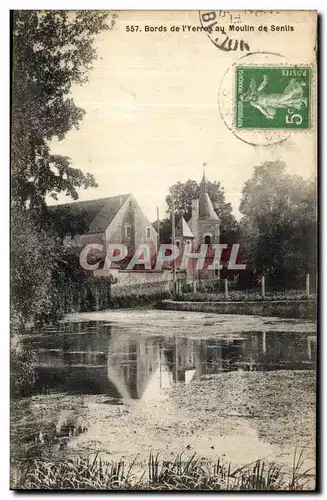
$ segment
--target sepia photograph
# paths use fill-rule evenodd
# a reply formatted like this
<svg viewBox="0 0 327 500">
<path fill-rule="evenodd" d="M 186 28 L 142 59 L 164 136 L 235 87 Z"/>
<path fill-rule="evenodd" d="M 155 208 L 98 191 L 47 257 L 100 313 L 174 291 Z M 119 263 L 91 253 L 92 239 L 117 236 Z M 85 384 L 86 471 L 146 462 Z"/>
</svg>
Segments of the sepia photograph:
<svg viewBox="0 0 327 500">
<path fill-rule="evenodd" d="M 317 158 L 318 16 L 315 10 L 11 10 L 10 15 L 11 86 L 10 123 L 10 490 L 182 491 L 317 491 L 317 391 L 318 205 Z"/>
</svg>

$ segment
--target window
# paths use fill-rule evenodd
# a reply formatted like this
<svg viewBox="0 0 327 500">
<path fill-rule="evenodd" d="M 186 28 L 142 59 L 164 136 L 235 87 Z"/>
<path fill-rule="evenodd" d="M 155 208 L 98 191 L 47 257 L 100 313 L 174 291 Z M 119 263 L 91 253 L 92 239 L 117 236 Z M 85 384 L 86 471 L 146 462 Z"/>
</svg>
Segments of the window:
<svg viewBox="0 0 327 500">
<path fill-rule="evenodd" d="M 151 236 L 151 232 L 150 227 L 147 227 L 146 231 L 146 235 L 149 240 Z"/>
<path fill-rule="evenodd" d="M 206 235 L 205 238 L 204 243 L 210 245 L 211 243 L 211 237 L 210 235 Z"/>
<path fill-rule="evenodd" d="M 126 225 L 125 228 L 125 237 L 130 238 L 131 236 L 131 227 L 130 225 Z"/>
</svg>

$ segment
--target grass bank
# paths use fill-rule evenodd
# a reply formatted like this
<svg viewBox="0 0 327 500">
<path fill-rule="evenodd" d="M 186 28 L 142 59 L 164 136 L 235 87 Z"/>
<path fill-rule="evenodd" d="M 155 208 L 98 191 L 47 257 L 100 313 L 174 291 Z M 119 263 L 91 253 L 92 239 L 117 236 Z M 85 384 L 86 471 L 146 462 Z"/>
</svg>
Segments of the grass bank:
<svg viewBox="0 0 327 500">
<path fill-rule="evenodd" d="M 179 297 L 175 300 L 185 301 L 208 302 L 253 302 L 288 301 L 315 301 L 315 294 L 311 294 L 309 298 L 305 291 L 297 290 L 291 290 L 278 292 L 276 291 L 267 291 L 264 298 L 260 291 L 250 290 L 243 291 L 239 290 L 232 290 L 228 292 L 228 299 L 223 291 L 202 290 L 195 293 L 189 292 L 185 292 L 179 295 Z"/>
<path fill-rule="evenodd" d="M 291 473 L 284 471 L 283 466 L 263 460 L 259 460 L 241 467 L 237 467 L 223 461 L 219 458 L 214 462 L 203 461 L 194 454 L 187 458 L 180 454 L 173 460 L 165 461 L 160 459 L 158 455 L 150 454 L 147 467 L 140 476 L 139 471 L 135 471 L 135 461 L 127 464 L 122 460 L 115 462 L 104 461 L 97 455 L 93 458 L 78 457 L 73 460 L 59 461 L 33 460 L 20 465 L 19 471 L 13 471 L 11 488 L 32 490 L 36 489 L 113 490 L 181 490 L 252 491 L 287 491 L 311 490 L 315 488 L 306 475 L 311 471 L 303 471 L 303 451 L 295 451 L 293 465 Z"/>
</svg>

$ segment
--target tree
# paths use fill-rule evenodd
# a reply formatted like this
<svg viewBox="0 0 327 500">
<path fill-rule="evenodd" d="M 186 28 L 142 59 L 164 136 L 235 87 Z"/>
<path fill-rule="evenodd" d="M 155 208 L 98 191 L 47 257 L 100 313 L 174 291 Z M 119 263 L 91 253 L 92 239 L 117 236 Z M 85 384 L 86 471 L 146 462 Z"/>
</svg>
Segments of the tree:
<svg viewBox="0 0 327 500">
<path fill-rule="evenodd" d="M 14 11 L 12 19 L 13 52 L 12 81 L 12 136 L 11 151 L 12 183 L 12 227 L 11 238 L 12 272 L 11 282 L 13 315 L 13 326 L 19 324 L 21 329 L 27 319 L 36 322 L 47 315 L 51 307 L 52 279 L 58 265 L 59 247 L 54 251 L 55 239 L 49 237 L 44 230 L 48 229 L 44 217 L 45 198 L 49 195 L 55 199 L 58 193 L 63 192 L 78 199 L 77 188 L 97 185 L 93 176 L 71 166 L 69 158 L 51 154 L 49 141 L 54 138 L 61 140 L 72 127 L 77 127 L 84 114 L 83 110 L 75 105 L 70 93 L 73 84 L 82 84 L 87 81 L 87 73 L 96 57 L 93 41 L 97 34 L 112 27 L 115 18 L 108 24 L 108 14 L 100 11 Z M 39 265 L 34 261 L 37 256 Z"/>
<path fill-rule="evenodd" d="M 220 220 L 220 229 L 222 236 L 226 238 L 229 234 L 237 232 L 238 226 L 237 222 L 232 212 L 232 207 L 230 203 L 226 202 L 225 198 L 224 189 L 219 182 L 207 182 L 207 191 L 212 202 L 215 210 Z M 172 200 L 172 196 L 174 196 L 174 200 L 176 213 L 183 215 L 186 221 L 189 221 L 192 215 L 192 199 L 198 199 L 200 194 L 200 185 L 195 181 L 190 179 L 186 183 L 178 182 L 169 188 L 169 193 L 166 197 L 167 206 L 171 208 Z"/>
<path fill-rule="evenodd" d="M 93 47 L 93 42 L 96 35 L 113 26 L 114 18 L 108 24 L 108 14 L 100 11 L 21 11 L 13 12 L 12 27 L 13 44 L 12 87 L 12 141 L 11 145 L 12 191 L 12 203 L 22 208 L 44 206 L 47 194 L 56 200 L 58 193 L 63 192 L 75 199 L 78 199 L 77 188 L 96 186 L 94 176 L 71 166 L 69 157 L 51 154 L 49 141 L 54 138 L 62 140 L 71 128 L 77 128 L 84 114 L 84 110 L 76 106 L 70 94 L 72 84 L 82 84 L 87 81 L 87 73 L 96 57 L 96 51 Z"/>
<path fill-rule="evenodd" d="M 22 210 L 18 207 L 13 207 L 11 217 L 11 231 L 12 235 L 10 272 L 11 284 L 10 302 L 11 306 L 11 326 L 10 331 L 11 337 L 10 356 L 11 394 L 23 396 L 29 393 L 34 383 L 34 353 L 26 343 L 21 343 L 21 338 L 27 331 L 28 325 L 35 327 L 40 327 L 45 324 L 56 323 L 62 318 L 62 310 L 61 306 L 66 287 L 73 281 L 83 287 L 89 276 L 81 267 L 78 262 L 78 256 L 70 254 L 70 249 L 65 249 L 62 245 L 61 239 L 54 235 L 50 236 L 43 228 L 38 217 L 34 219 L 32 210 Z"/>
<path fill-rule="evenodd" d="M 271 284 L 284 287 L 296 286 L 304 282 L 306 272 L 315 277 L 316 261 L 316 186 L 314 178 L 306 181 L 301 177 L 287 173 L 285 162 L 266 162 L 255 167 L 252 178 L 245 183 L 240 206 L 240 211 L 244 216 L 241 221 L 241 241 L 245 250 L 247 263 L 259 277 L 263 272 Z"/>
<path fill-rule="evenodd" d="M 11 238 L 11 290 L 13 313 L 13 327 L 23 328 L 26 319 L 36 323 L 50 311 L 53 286 L 52 278 L 58 264 L 57 256 L 59 251 L 55 239 L 46 234 L 42 210 L 45 205 L 45 198 L 49 195 L 55 198 L 62 191 L 76 199 L 78 187 L 96 186 L 93 176 L 71 166 L 69 158 L 51 154 L 49 141 L 54 138 L 61 140 L 72 127 L 77 127 L 84 114 L 83 110 L 77 107 L 69 95 L 73 84 L 82 84 L 87 81 L 87 73 L 96 55 L 93 42 L 96 35 L 112 26 L 108 22 L 108 14 L 100 11 L 14 11 L 12 19 L 13 52 L 12 81 L 12 141 L 11 145 L 12 187 L 12 198 L 13 206 L 11 221 L 12 225 Z"/>
<path fill-rule="evenodd" d="M 11 221 L 11 334 L 13 338 L 11 344 L 11 373 L 14 384 L 24 387 L 31 379 L 33 372 L 30 353 L 19 342 L 19 335 L 24 333 L 27 322 L 36 326 L 61 318 L 57 300 L 67 274 L 75 272 L 59 238 L 49 236 L 45 229 L 49 229 L 49 221 L 45 224 L 44 215 L 47 195 L 55 199 L 60 192 L 78 199 L 77 188 L 96 186 L 95 177 L 71 166 L 69 158 L 52 154 L 49 142 L 55 138 L 62 140 L 71 128 L 77 128 L 84 114 L 83 110 L 76 106 L 70 94 L 73 84 L 82 84 L 87 81 L 87 73 L 97 55 L 92 43 L 96 35 L 113 26 L 114 18 L 108 24 L 108 14 L 100 11 L 15 11 L 12 16 L 12 68 L 11 191 L 12 206 Z M 62 240 L 63 221 L 59 221 L 59 234 Z"/>
<path fill-rule="evenodd" d="M 12 240 L 11 251 L 11 289 L 12 335 L 23 333 L 25 325 L 30 322 L 37 326 L 48 315 L 51 308 L 53 298 L 56 293 L 52 278 L 54 270 L 57 266 L 57 257 L 58 249 L 55 239 L 50 237 L 33 219 L 30 212 L 14 208 L 12 209 L 11 225 Z"/>
<path fill-rule="evenodd" d="M 169 244 L 173 241 L 171 240 L 172 234 L 172 227 L 171 218 L 165 218 L 159 221 L 159 227 L 160 243 L 167 244 Z M 157 230 L 157 221 L 155 221 L 154 223 L 153 221 L 153 225 Z"/>
</svg>

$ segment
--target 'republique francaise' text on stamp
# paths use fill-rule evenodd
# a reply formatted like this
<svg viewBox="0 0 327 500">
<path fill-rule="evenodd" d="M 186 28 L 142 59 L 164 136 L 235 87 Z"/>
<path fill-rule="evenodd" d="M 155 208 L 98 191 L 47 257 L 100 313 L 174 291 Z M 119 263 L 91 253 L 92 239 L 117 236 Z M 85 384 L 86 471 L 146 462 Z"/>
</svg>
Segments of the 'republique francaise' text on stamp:
<svg viewBox="0 0 327 500">
<path fill-rule="evenodd" d="M 311 93 L 311 68 L 299 66 L 269 66 L 236 66 L 235 114 L 235 124 L 237 129 L 298 129 L 302 130 L 309 129 L 311 125 L 310 115 Z"/>
</svg>

